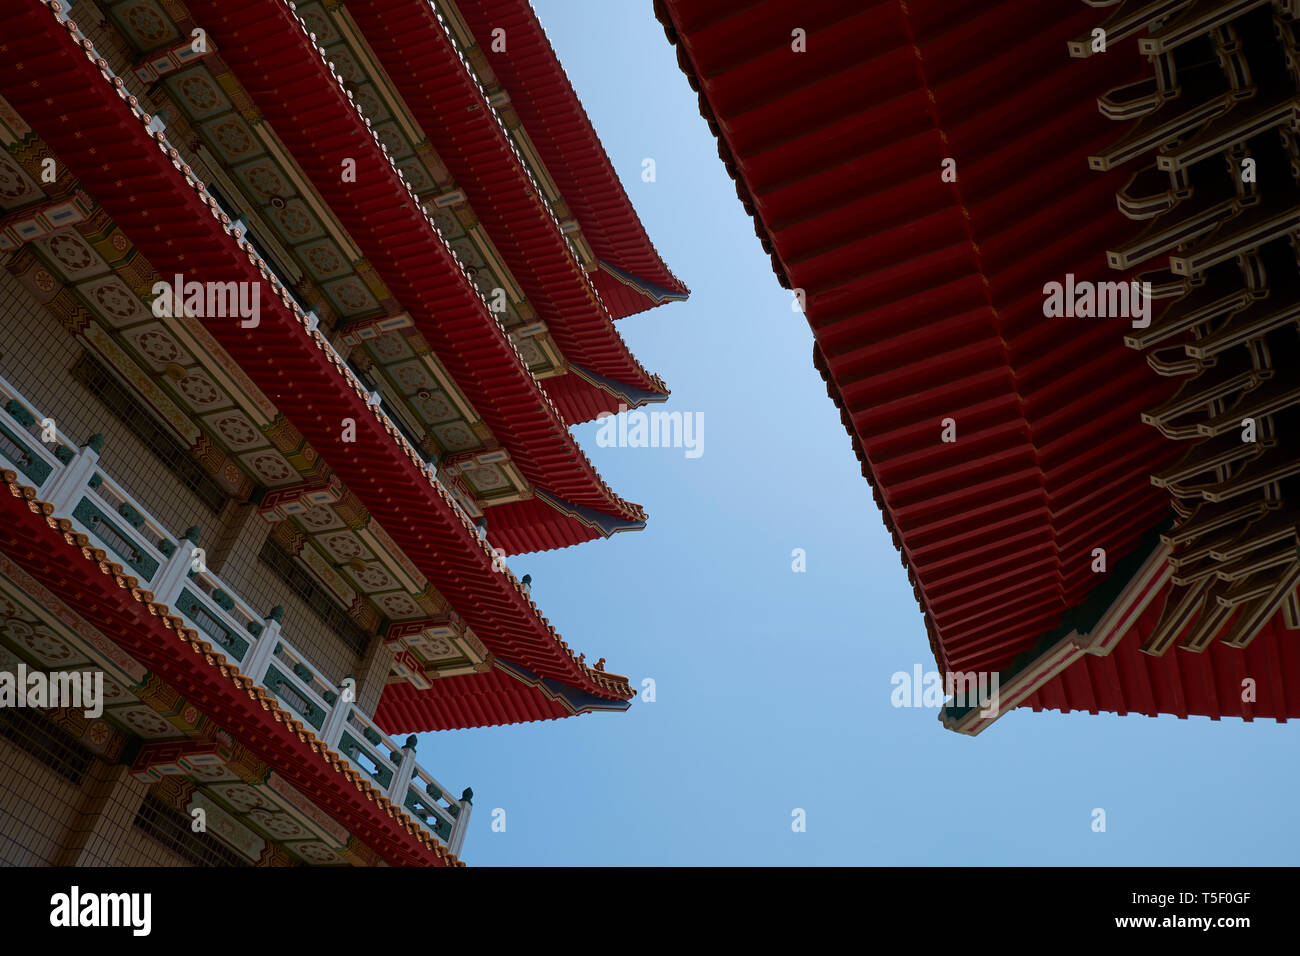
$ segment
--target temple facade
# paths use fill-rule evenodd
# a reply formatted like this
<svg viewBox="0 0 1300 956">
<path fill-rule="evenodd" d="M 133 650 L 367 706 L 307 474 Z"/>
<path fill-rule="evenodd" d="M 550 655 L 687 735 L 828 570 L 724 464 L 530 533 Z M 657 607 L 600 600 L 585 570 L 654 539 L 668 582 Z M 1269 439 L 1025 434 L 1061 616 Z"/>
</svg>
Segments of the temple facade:
<svg viewBox="0 0 1300 956">
<path fill-rule="evenodd" d="M 940 717 L 950 729 L 976 735 L 1011 708 L 1286 720 L 1300 715 L 1300 553 L 1297 538 L 1300 444 L 1297 93 L 1300 88 L 1300 7 L 1291 0 L 893 0 L 871 3 L 656 0 L 655 8 L 775 271 L 814 331 L 813 363 L 825 379 L 912 585 L 941 674 L 998 676 L 999 696 L 990 706 L 946 706 Z"/>
<path fill-rule="evenodd" d="M 626 710 L 633 693 L 627 678 L 569 648 L 504 561 L 510 555 L 569 546 L 644 527 L 646 512 L 606 485 L 567 430 L 573 423 L 667 399 L 667 385 L 632 356 L 613 322 L 688 295 L 654 250 L 527 0 L 188 0 L 0 0 L 0 598 L 0 863 L 11 865 L 457 865 L 473 807 L 468 782 L 437 779 L 436 754 L 417 754 L 416 733 Z"/>
</svg>

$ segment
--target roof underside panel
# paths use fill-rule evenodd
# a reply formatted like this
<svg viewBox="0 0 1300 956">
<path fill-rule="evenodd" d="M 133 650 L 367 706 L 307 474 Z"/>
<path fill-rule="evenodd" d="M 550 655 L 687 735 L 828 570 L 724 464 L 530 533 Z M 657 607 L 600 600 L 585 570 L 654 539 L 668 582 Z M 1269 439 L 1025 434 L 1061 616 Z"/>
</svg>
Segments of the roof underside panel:
<svg viewBox="0 0 1300 956">
<path fill-rule="evenodd" d="M 687 287 L 668 270 L 651 243 L 595 131 L 527 0 L 462 0 L 457 6 L 483 49 L 491 67 L 510 99 L 542 160 L 598 259 L 630 274 L 659 294 L 643 293 L 603 270 L 593 274 L 593 281 L 611 315 L 618 319 L 687 295 Z M 506 53 L 492 53 L 482 43 L 495 28 L 505 29 L 508 40 Z"/>
<path fill-rule="evenodd" d="M 916 586 L 937 659 L 944 669 L 1001 669 L 1096 586 L 1093 549 L 1103 548 L 1112 564 L 1168 515 L 1167 499 L 1147 478 L 1177 453 L 1138 417 L 1172 390 L 1122 343 L 1128 320 L 1044 318 L 1044 284 L 1067 277 L 1113 282 L 1102 251 L 1133 232 L 1113 199 L 1124 179 L 1088 171 L 1089 146 L 1113 139 L 1113 126 L 1097 112 L 1097 95 L 1141 73 L 1140 59 L 1125 49 L 1082 63 L 1067 56 L 1066 41 L 1093 26 L 1099 14 L 1073 0 L 919 0 L 851 4 L 822 0 L 739 3 L 734 0 L 661 0 L 657 7 L 762 239 L 783 282 L 804 292 L 816 343 L 815 356 Z M 791 49 L 794 29 L 806 30 L 806 53 Z M 956 182 L 941 176 L 947 159 L 955 160 Z"/>
</svg>

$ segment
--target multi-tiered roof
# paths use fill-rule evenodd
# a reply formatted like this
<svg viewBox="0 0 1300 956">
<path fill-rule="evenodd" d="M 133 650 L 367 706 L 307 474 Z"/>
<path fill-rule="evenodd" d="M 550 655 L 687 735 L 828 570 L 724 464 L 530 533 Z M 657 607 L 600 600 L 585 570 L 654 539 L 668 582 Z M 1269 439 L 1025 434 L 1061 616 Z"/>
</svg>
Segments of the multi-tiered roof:
<svg viewBox="0 0 1300 956">
<path fill-rule="evenodd" d="M 611 321 L 687 294 L 651 246 L 529 7 L 521 0 L 475 4 L 463 20 L 453 3 L 284 3 L 279 0 L 195 0 L 182 4 L 105 0 L 102 19 L 85 4 L 13 0 L 5 6 L 0 68 L 7 146 L 6 179 L 32 191 L 0 225 L 0 249 L 13 254 L 8 267 L 92 353 L 98 374 L 127 380 L 190 448 L 205 481 L 256 506 L 277 553 L 337 599 L 345 630 L 382 635 L 395 660 L 374 721 L 389 734 L 506 723 L 626 707 L 632 695 L 627 678 L 589 664 L 560 638 L 500 555 L 557 548 L 643 526 L 646 512 L 609 489 L 569 434 L 568 425 L 668 396 L 664 382 L 637 363 Z M 41 481 L 13 470 L 3 548 L 63 601 L 89 609 L 153 666 L 211 704 L 271 765 L 291 767 L 297 784 L 319 797 L 330 766 L 300 752 L 330 753 L 274 696 L 239 693 L 248 647 L 204 642 L 187 610 L 161 604 L 149 589 L 163 562 L 116 562 L 88 538 L 88 562 L 63 548 L 39 515 L 74 545 L 81 525 L 62 525 Z M 176 275 L 203 282 L 261 283 L 260 323 L 177 315 L 159 329 L 151 289 Z M 380 808 L 366 839 L 409 863 L 421 858 L 417 831 L 385 836 L 397 808 Z M 499 19 L 511 33 L 505 53 L 488 53 L 475 38 Z M 303 661 L 299 704 L 328 685 Z M 336 808 L 347 817 L 368 801 L 361 786 Z M 10 400 L 21 420 L 34 414 L 15 393 Z M 46 159 L 56 162 L 57 178 L 40 177 Z"/>
</svg>

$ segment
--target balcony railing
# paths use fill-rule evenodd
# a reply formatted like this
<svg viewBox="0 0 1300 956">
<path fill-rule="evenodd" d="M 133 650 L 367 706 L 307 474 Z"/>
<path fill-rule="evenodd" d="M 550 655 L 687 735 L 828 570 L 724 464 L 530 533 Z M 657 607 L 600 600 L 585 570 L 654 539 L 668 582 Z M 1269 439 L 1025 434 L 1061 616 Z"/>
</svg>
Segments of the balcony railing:
<svg viewBox="0 0 1300 956">
<path fill-rule="evenodd" d="M 129 570 L 147 590 L 238 664 L 241 672 L 269 691 L 332 749 L 341 754 L 387 796 L 454 853 L 459 854 L 470 817 L 472 791 L 467 789 L 459 801 L 414 761 L 415 736 L 400 746 L 380 731 L 355 702 L 353 686 L 334 687 L 281 632 L 282 608 L 273 609 L 264 617 L 206 568 L 193 527 L 176 538 L 97 465 L 104 437 L 95 436 L 78 448 L 0 377 L 0 465 L 18 472 L 42 500 L 52 503 L 55 517 L 65 518 Z"/>
</svg>

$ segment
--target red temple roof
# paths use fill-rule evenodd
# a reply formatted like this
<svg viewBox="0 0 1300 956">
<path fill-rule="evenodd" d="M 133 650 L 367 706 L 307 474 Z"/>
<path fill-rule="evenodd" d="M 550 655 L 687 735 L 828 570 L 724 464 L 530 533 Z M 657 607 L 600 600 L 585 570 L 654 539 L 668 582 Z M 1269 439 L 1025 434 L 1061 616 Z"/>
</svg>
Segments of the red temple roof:
<svg viewBox="0 0 1300 956">
<path fill-rule="evenodd" d="M 1137 416 L 1168 392 L 1105 322 L 1042 321 L 1042 276 L 1105 276 L 1104 244 L 1127 233 L 1129 224 L 1113 209 L 1114 177 L 1086 176 L 1073 152 L 1058 156 L 1053 144 L 1091 142 L 1114 132 L 1096 110 L 1095 97 L 1117 78 L 1115 61 L 1083 72 L 1060 51 L 1094 14 L 1085 9 L 1067 20 L 1024 2 L 964 5 L 879 3 L 852 9 L 826 1 L 753 8 L 716 0 L 683 0 L 658 7 L 711 121 L 783 284 L 803 290 L 822 369 L 919 591 L 937 659 L 946 669 L 996 668 L 1052 627 L 1095 583 L 1088 564 L 1094 546 L 1119 557 L 1167 513 L 1167 499 L 1144 477 L 1170 449 Z M 817 55 L 792 52 L 792 28 L 803 28 Z M 941 181 L 942 161 L 959 156 L 958 183 Z M 1009 173 L 1021 148 L 1036 157 L 1022 172 Z M 955 420 L 957 441 L 938 441 L 945 417 Z M 977 38 L 1004 34 L 1009 43 L 990 46 Z M 1033 142 L 1014 141 L 1025 127 L 1037 130 Z"/>
<path fill-rule="evenodd" d="M 438 678 L 429 690 L 420 690 L 408 684 L 392 684 L 385 691 L 375 717 L 376 723 L 394 734 L 424 732 L 476 726 L 489 726 L 561 718 L 598 710 L 625 709 L 554 684 L 506 664 L 504 669 L 496 669 L 479 674 Z"/>
<path fill-rule="evenodd" d="M 284 4 L 267 0 L 196 0 L 188 6 L 199 17 L 246 88 L 317 189 L 387 285 L 414 318 L 417 327 L 528 481 L 569 503 L 603 513 L 632 527 L 645 521 L 645 511 L 615 494 L 600 478 L 568 432 L 564 418 L 520 358 L 512 343 L 406 186 L 355 107 L 290 10 Z M 508 553 L 532 550 L 538 538 L 522 523 L 529 511 L 506 505 L 491 509 L 492 542 Z M 599 536 L 592 528 L 574 521 L 563 543 L 574 544 Z M 344 159 L 356 160 L 357 182 L 344 182 L 341 171 Z"/>
<path fill-rule="evenodd" d="M 749 4 L 726 0 L 657 0 L 656 10 L 719 143 L 719 150 L 783 286 L 802 291 L 816 343 L 814 359 L 841 414 L 927 617 L 935 657 L 944 671 L 1004 669 L 1051 631 L 1096 588 L 1092 549 L 1103 547 L 1112 566 L 1169 516 L 1168 495 L 1148 479 L 1183 453 L 1139 417 L 1171 395 L 1178 382 L 1155 375 L 1115 321 L 1044 318 L 1042 285 L 1047 279 L 1114 280 L 1103 253 L 1130 238 L 1134 226 L 1116 209 L 1115 196 L 1129 174 L 1089 172 L 1087 156 L 1115 139 L 1115 126 L 1096 109 L 1099 95 L 1144 73 L 1131 45 L 1081 63 L 1066 56 L 1067 42 L 1095 26 L 1098 13 L 1069 0 L 918 0 L 847 5 L 830 0 Z M 1036 705 L 1103 703 L 1108 710 L 1144 710 L 1140 697 L 1129 697 L 1133 636 L 1110 658 L 1073 666 L 1118 676 L 1092 698 L 1080 692 L 1073 669 L 1040 691 Z M 1235 650 L 1221 647 L 1195 666 L 1212 670 Z M 1179 663 L 1163 659 L 1150 665 L 1168 682 Z M 1189 688 L 1183 699 L 1232 710 Z M 956 426 L 955 442 L 939 440 L 946 419 Z M 940 178 L 947 159 L 955 160 L 956 182 Z M 1214 678 L 1227 687 L 1239 663 Z"/>
<path fill-rule="evenodd" d="M 356 494 L 422 572 L 432 580 L 491 651 L 543 678 L 566 684 L 597 699 L 622 703 L 633 695 L 625 679 L 594 672 L 581 663 L 537 609 L 513 575 L 495 570 L 492 554 L 443 488 L 431 482 L 416 452 L 366 402 L 361 388 L 318 332 L 307 333 L 301 311 L 267 295 L 260 325 L 254 335 L 234 322 L 213 322 L 208 329 Z M 9 49 L 0 48 L 0 89 L 118 224 L 159 272 L 200 274 L 210 281 L 262 281 L 266 268 L 247 242 L 236 240 L 162 133 L 147 132 L 148 117 L 129 105 L 126 92 L 109 83 L 92 58 L 47 10 L 37 7 L 7 20 Z M 340 421 L 347 416 L 356 421 L 356 442 L 342 445 Z M 53 100 L 62 106 L 57 113 L 45 107 Z"/>
<path fill-rule="evenodd" d="M 650 241 L 598 137 L 528 0 L 465 0 L 457 5 L 480 45 L 484 59 L 505 90 L 546 167 L 603 267 L 591 277 L 611 315 L 618 319 L 689 295 L 689 289 L 668 270 Z M 505 54 L 490 52 L 490 39 L 493 28 L 505 29 L 508 40 Z"/>
<path fill-rule="evenodd" d="M 1200 654 L 1169 653 L 1156 657 L 1139 650 L 1156 626 L 1169 590 L 1167 586 L 1111 652 L 1105 656 L 1084 655 L 1020 704 L 1035 710 L 1104 712 L 1156 715 L 1227 717 L 1275 719 L 1281 721 L 1300 716 L 1300 642 L 1279 615 L 1245 648 L 1231 647 L 1216 641 Z M 1255 681 L 1254 694 L 1243 694 L 1243 680 Z"/>
<path fill-rule="evenodd" d="M 377 0 L 350 7 L 357 23 L 440 157 L 467 198 L 568 362 L 623 384 L 627 394 L 646 393 L 638 400 L 621 399 L 570 375 L 542 382 L 569 422 L 588 420 L 601 411 L 617 412 L 619 404 L 638 405 L 647 399 L 662 400 L 668 391 L 661 379 L 645 370 L 630 353 L 589 279 L 573 255 L 555 217 L 548 208 L 479 85 L 475 81 L 429 5 Z M 569 394 L 574 391 L 594 391 L 590 398 Z M 563 389 L 552 388 L 561 380 Z"/>
</svg>

